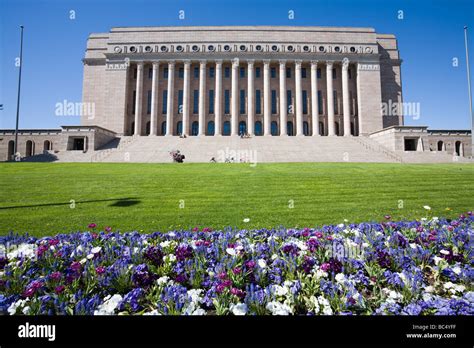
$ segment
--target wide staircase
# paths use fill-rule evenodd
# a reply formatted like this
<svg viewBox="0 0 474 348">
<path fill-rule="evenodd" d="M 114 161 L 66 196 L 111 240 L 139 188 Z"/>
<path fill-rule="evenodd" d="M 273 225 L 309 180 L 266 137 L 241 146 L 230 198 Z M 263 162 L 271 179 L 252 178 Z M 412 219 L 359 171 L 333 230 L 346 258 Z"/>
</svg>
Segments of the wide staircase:
<svg viewBox="0 0 474 348">
<path fill-rule="evenodd" d="M 358 162 L 402 162 L 402 158 L 391 151 L 384 148 L 374 141 L 366 138 L 352 137 L 259 137 L 245 138 L 225 136 L 216 137 L 195 137 L 191 136 L 186 138 L 155 136 L 124 136 L 114 140 L 89 156 L 90 162 L 173 162 L 170 152 L 179 150 L 185 157 L 185 162 L 208 162 L 213 158 L 218 162 Z"/>
</svg>

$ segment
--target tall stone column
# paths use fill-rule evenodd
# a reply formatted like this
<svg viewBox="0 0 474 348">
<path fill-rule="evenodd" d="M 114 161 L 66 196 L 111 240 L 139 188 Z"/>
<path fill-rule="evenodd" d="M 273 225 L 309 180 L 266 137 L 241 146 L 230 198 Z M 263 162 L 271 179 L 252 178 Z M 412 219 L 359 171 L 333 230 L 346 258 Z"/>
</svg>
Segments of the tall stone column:
<svg viewBox="0 0 474 348">
<path fill-rule="evenodd" d="M 222 97 L 222 60 L 216 60 L 215 81 L 215 108 L 214 112 L 215 114 L 215 135 L 219 136 L 222 135 L 222 103 L 221 105 Z"/>
<path fill-rule="evenodd" d="M 174 78 L 175 62 L 171 60 L 168 64 L 168 78 L 167 101 L 167 107 L 166 130 L 166 136 L 172 136 L 173 134 L 174 104 Z"/>
<path fill-rule="evenodd" d="M 351 136 L 350 115 L 350 111 L 349 88 L 348 75 L 349 61 L 347 58 L 344 58 L 342 68 L 342 86 L 343 108 L 343 114 L 344 132 L 344 136 Z"/>
<path fill-rule="evenodd" d="M 144 62 L 137 62 L 137 72 L 136 87 L 135 110 L 135 118 L 134 131 L 134 135 L 141 135 L 142 108 L 143 92 L 143 74 Z"/>
<path fill-rule="evenodd" d="M 327 61 L 326 63 L 327 97 L 327 102 L 328 124 L 328 136 L 335 136 L 335 127 L 334 108 L 333 85 L 333 72 L 332 74 L 333 66 L 333 61 Z"/>
<path fill-rule="evenodd" d="M 302 109 L 303 105 L 302 94 L 301 68 L 302 61 L 297 59 L 295 62 L 295 77 L 296 103 L 295 101 L 296 107 L 296 136 L 304 136 L 303 129 L 303 114 Z"/>
<path fill-rule="evenodd" d="M 232 62 L 232 83 L 231 94 L 232 92 L 231 99 L 231 135 L 238 135 L 238 103 L 239 97 L 238 99 L 239 90 L 238 92 L 239 66 L 239 59 L 235 58 Z"/>
<path fill-rule="evenodd" d="M 182 134 L 188 136 L 189 134 L 189 112 L 190 108 L 189 104 L 190 86 L 190 68 L 191 64 L 190 60 L 184 60 L 184 71 L 183 94 L 183 117 L 182 130 Z"/>
<path fill-rule="evenodd" d="M 286 60 L 279 60 L 279 86 L 280 92 L 279 90 L 280 102 L 280 136 L 288 135 L 287 132 L 287 106 L 286 83 Z"/>
<path fill-rule="evenodd" d="M 266 136 L 271 135 L 271 115 L 270 84 L 270 60 L 264 60 L 264 135 Z"/>
<path fill-rule="evenodd" d="M 200 67 L 199 94 L 199 108 L 198 121 L 199 119 L 198 134 L 200 136 L 205 136 L 205 115 L 206 83 L 206 61 L 201 59 L 200 63 Z"/>
<path fill-rule="evenodd" d="M 151 136 L 157 136 L 157 129 L 158 107 L 158 84 L 159 66 L 159 62 L 153 62 L 152 81 L 152 85 L 151 106 L 151 110 L 150 133 Z"/>
<path fill-rule="evenodd" d="M 318 92 L 317 71 L 317 67 L 318 61 L 311 61 L 311 94 L 312 126 L 312 136 L 319 136 L 319 113 Z"/>
<path fill-rule="evenodd" d="M 249 135 L 254 135 L 255 112 L 254 98 L 255 94 L 254 85 L 254 60 L 248 60 L 248 86 L 247 90 L 248 94 L 248 106 L 247 110 L 248 118 L 247 131 Z"/>
</svg>

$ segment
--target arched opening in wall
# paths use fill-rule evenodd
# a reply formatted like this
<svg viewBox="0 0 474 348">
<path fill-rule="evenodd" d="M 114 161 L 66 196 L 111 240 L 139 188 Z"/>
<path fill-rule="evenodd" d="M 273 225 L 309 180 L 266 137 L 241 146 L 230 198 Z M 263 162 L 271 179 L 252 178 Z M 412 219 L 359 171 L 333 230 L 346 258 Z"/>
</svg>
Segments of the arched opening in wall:
<svg viewBox="0 0 474 348">
<path fill-rule="evenodd" d="M 146 135 L 150 135 L 150 122 L 149 120 L 146 124 Z"/>
<path fill-rule="evenodd" d="M 309 134 L 309 126 L 308 122 L 304 121 L 306 122 L 303 122 L 303 134 L 306 136 L 310 135 Z"/>
<path fill-rule="evenodd" d="M 457 156 L 462 156 L 461 152 L 462 148 L 461 149 L 462 145 L 461 141 L 456 141 L 455 144 L 455 152 Z"/>
<path fill-rule="evenodd" d="M 239 124 L 239 135 L 245 135 L 247 132 L 246 123 L 245 121 L 241 121 Z"/>
<path fill-rule="evenodd" d="M 290 121 L 288 121 L 287 124 L 287 132 L 288 136 L 292 136 L 294 135 L 293 128 L 293 123 Z"/>
<path fill-rule="evenodd" d="M 198 121 L 194 121 L 192 124 L 191 135 L 193 136 L 197 136 L 199 131 L 199 125 Z"/>
<path fill-rule="evenodd" d="M 225 121 L 223 125 L 223 135 L 225 136 L 229 136 L 231 132 L 230 122 L 229 121 Z"/>
<path fill-rule="evenodd" d="M 324 136 L 325 132 L 324 129 L 324 124 L 323 122 L 319 122 L 319 134 L 320 136 Z"/>
<path fill-rule="evenodd" d="M 443 141 L 438 141 L 437 146 L 437 151 L 443 151 Z"/>
<path fill-rule="evenodd" d="M 271 135 L 273 136 L 277 136 L 278 134 L 278 125 L 276 121 L 272 121 L 271 124 Z"/>
<path fill-rule="evenodd" d="M 207 135 L 213 136 L 215 133 L 215 125 L 214 121 L 209 121 L 207 125 Z"/>
<path fill-rule="evenodd" d="M 52 150 L 52 146 L 50 141 L 49 140 L 45 140 L 44 142 L 43 151 L 47 151 Z"/>
<path fill-rule="evenodd" d="M 167 125 L 166 121 L 163 121 L 161 125 L 161 135 L 166 135 L 166 129 Z"/>
<path fill-rule="evenodd" d="M 339 133 L 340 129 L 339 124 L 338 122 L 335 122 L 335 133 L 336 135 L 340 135 Z"/>
<path fill-rule="evenodd" d="M 14 141 L 12 140 L 11 139 L 8 143 L 8 147 L 7 160 L 11 160 L 13 159 L 14 151 Z"/>
<path fill-rule="evenodd" d="M 130 135 L 134 135 L 135 133 L 135 122 L 132 122 L 131 124 Z"/>
<path fill-rule="evenodd" d="M 260 121 L 256 121 L 255 124 L 255 135 L 257 136 L 261 136 L 262 134 L 262 122 Z"/>
<path fill-rule="evenodd" d="M 25 156 L 28 157 L 33 155 L 34 153 L 34 145 L 32 141 L 30 140 L 29 139 L 26 143 Z"/>
<path fill-rule="evenodd" d="M 176 134 L 178 135 L 182 135 L 183 133 L 182 121 L 178 121 L 177 123 L 176 130 Z"/>
<path fill-rule="evenodd" d="M 354 122 L 351 122 L 351 135 L 355 136 L 355 129 Z"/>
</svg>

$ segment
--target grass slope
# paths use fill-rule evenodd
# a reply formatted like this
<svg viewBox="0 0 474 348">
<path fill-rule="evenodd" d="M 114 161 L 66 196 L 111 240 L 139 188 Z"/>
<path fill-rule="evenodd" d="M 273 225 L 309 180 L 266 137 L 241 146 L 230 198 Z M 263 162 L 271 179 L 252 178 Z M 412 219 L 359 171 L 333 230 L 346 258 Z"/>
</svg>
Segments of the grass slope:
<svg viewBox="0 0 474 348">
<path fill-rule="evenodd" d="M 255 168 L 245 164 L 147 164 L 125 163 L 121 164 L 39 163 L 0 163 L 0 234 L 5 234 L 12 230 L 19 233 L 27 232 L 39 236 L 87 229 L 88 223 L 95 222 L 100 229 L 107 225 L 122 231 L 137 230 L 145 232 L 198 226 L 219 228 L 229 226 L 244 228 L 314 226 L 329 223 L 339 223 L 346 219 L 350 222 L 381 220 L 386 213 L 397 219 L 419 218 L 426 215 L 423 205 L 432 206 L 434 215 L 451 217 L 472 209 L 474 205 L 474 166 L 457 164 L 413 165 L 388 164 L 326 163 L 258 164 Z M 71 200 L 75 201 L 75 207 L 71 208 Z M 246 218 L 251 219 L 247 224 L 242 220 Z"/>
</svg>

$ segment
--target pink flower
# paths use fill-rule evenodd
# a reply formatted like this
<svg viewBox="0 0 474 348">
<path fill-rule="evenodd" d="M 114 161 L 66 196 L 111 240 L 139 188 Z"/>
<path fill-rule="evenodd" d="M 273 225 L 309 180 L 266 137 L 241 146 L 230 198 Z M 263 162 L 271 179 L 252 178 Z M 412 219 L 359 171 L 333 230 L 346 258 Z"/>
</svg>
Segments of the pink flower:
<svg viewBox="0 0 474 348">
<path fill-rule="evenodd" d="M 66 288 L 62 285 L 55 287 L 55 290 L 54 291 L 58 294 L 62 293 L 65 289 Z"/>
<path fill-rule="evenodd" d="M 109 232 L 113 229 L 109 226 L 107 226 L 103 229 L 107 232 Z"/>
<path fill-rule="evenodd" d="M 232 272 L 237 275 L 237 274 L 241 274 L 242 273 L 242 269 L 239 267 L 237 267 L 233 269 Z"/>
<path fill-rule="evenodd" d="M 92 223 L 88 225 L 89 226 L 87 227 L 92 229 L 96 227 L 97 225 L 94 223 Z"/>
<path fill-rule="evenodd" d="M 390 215 L 386 215 L 383 217 L 387 220 L 390 220 L 391 218 L 391 216 Z"/>
<path fill-rule="evenodd" d="M 105 267 L 101 266 L 98 266 L 95 271 L 96 271 L 97 274 L 100 275 L 104 273 L 105 273 Z"/>
<path fill-rule="evenodd" d="M 330 269 L 330 264 L 328 263 L 323 263 L 320 267 L 320 269 L 326 272 L 327 271 Z"/>
<path fill-rule="evenodd" d="M 58 280 L 61 279 L 61 275 L 62 276 L 60 272 L 58 271 L 51 273 L 50 278 L 54 280 Z"/>
<path fill-rule="evenodd" d="M 199 228 L 197 227 L 195 227 L 191 230 L 194 232 L 198 232 L 199 230 Z"/>
</svg>

